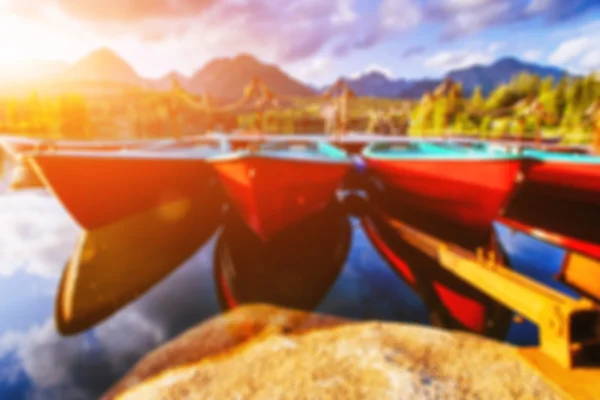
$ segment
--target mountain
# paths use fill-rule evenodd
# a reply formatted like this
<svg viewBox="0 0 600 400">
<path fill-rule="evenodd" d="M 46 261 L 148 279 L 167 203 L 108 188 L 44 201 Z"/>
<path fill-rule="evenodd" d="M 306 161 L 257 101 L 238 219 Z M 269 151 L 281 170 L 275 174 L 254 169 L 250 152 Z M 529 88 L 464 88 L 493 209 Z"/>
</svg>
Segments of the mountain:
<svg viewBox="0 0 600 400">
<path fill-rule="evenodd" d="M 262 63 L 250 55 L 242 54 L 232 58 L 219 58 L 210 62 L 191 77 L 188 85 L 191 91 L 198 93 L 208 93 L 216 97 L 236 99 L 242 95 L 244 87 L 255 78 L 261 79 L 277 96 L 295 96 L 302 97 L 315 95 L 315 91 L 303 83 L 291 77 L 276 66 Z"/>
<path fill-rule="evenodd" d="M 11 79 L 0 80 L 3 90 L 8 90 L 12 85 L 18 89 L 22 86 L 29 90 L 34 89 L 41 84 L 55 88 L 70 87 L 75 84 L 80 85 L 94 85 L 92 91 L 103 93 L 111 85 L 117 87 L 142 86 L 158 90 L 169 90 L 173 77 L 188 91 L 198 94 L 209 94 L 215 98 L 225 100 L 237 100 L 242 94 L 245 86 L 255 79 L 259 79 L 267 85 L 276 96 L 281 97 L 291 96 L 296 97 L 314 96 L 327 90 L 330 85 L 323 88 L 312 87 L 291 77 L 275 65 L 266 64 L 247 54 L 241 54 L 232 58 L 219 58 L 209 62 L 190 77 L 177 72 L 172 72 L 158 79 L 144 79 L 124 60 L 110 49 L 100 47 L 71 66 L 61 62 L 41 61 L 7 69 L 0 69 L 0 75 Z M 381 72 L 374 71 L 352 78 L 340 77 L 356 95 L 363 96 L 397 98 L 420 98 L 425 92 L 433 90 L 446 79 L 462 83 L 464 94 L 469 95 L 476 86 L 480 85 L 486 95 L 500 84 L 509 82 L 512 77 L 522 72 L 532 73 L 544 77 L 552 76 L 556 80 L 569 73 L 559 68 L 523 62 L 515 58 L 510 57 L 500 59 L 489 65 L 477 65 L 451 71 L 441 78 L 408 79 L 391 79 Z M 55 84 L 57 80 L 62 81 L 60 86 Z"/>
<path fill-rule="evenodd" d="M 261 79 L 277 96 L 307 96 L 316 95 L 315 90 L 291 77 L 276 66 L 265 64 L 250 55 L 243 54 L 233 58 L 227 58 L 215 59 L 199 70 L 191 78 L 178 72 L 171 72 L 158 79 L 145 79 L 139 76 L 133 68 L 117 54 L 108 48 L 101 48 L 92 52 L 71 66 L 65 64 L 50 66 L 46 70 L 51 71 L 35 77 L 47 85 L 55 85 L 57 79 L 62 81 L 61 87 L 76 84 L 86 84 L 86 88 L 80 89 L 88 92 L 88 85 L 94 85 L 93 90 L 101 89 L 105 84 L 117 85 L 132 85 L 146 87 L 158 90 L 169 90 L 173 77 L 188 91 L 199 94 L 207 93 L 216 98 L 235 100 L 242 96 L 244 87 L 255 78 Z M 19 70 L 5 76 L 24 75 Z M 22 81 L 33 82 L 27 75 Z M 44 69 L 41 64 L 35 64 L 37 69 Z"/>
<path fill-rule="evenodd" d="M 500 59 L 489 65 L 476 65 L 466 68 L 453 70 L 440 78 L 427 78 L 410 80 L 406 79 L 391 79 L 379 72 L 371 72 L 355 78 L 342 78 L 351 89 L 359 96 L 383 97 L 420 98 L 425 92 L 432 91 L 447 79 L 461 83 L 465 94 L 469 95 L 480 84 L 485 95 L 489 94 L 493 89 L 501 84 L 509 82 L 513 76 L 523 72 L 539 75 L 543 78 L 550 76 L 557 80 L 566 75 L 570 75 L 567 71 L 554 67 L 523 62 L 515 58 L 508 57 Z"/>
<path fill-rule="evenodd" d="M 190 83 L 190 77 L 183 74 L 175 71 L 176 72 L 171 72 L 162 77 L 148 82 L 147 86 L 149 86 L 156 90 L 166 91 L 170 89 L 172 85 L 172 80 L 175 79 L 185 90 L 192 91 Z"/>
<path fill-rule="evenodd" d="M 442 83 L 443 79 L 432 79 L 426 78 L 407 82 L 407 86 L 397 94 L 397 97 L 404 98 L 412 99 L 416 99 L 420 98 L 427 92 L 431 92 Z"/>
<path fill-rule="evenodd" d="M 471 93 L 479 84 L 486 95 L 501 84 L 509 82 L 513 76 L 523 72 L 537 75 L 543 78 L 551 76 L 556 80 L 560 79 L 563 75 L 568 75 L 568 72 L 555 67 L 543 66 L 531 63 L 526 63 L 511 57 L 506 57 L 498 60 L 489 66 L 477 65 L 462 69 L 450 71 L 445 77 L 462 83 L 465 93 Z"/>
<path fill-rule="evenodd" d="M 122 83 L 136 85 L 143 85 L 147 82 L 138 75 L 136 71 L 125 61 L 110 49 L 105 48 L 101 48 L 89 54 L 77 62 L 65 71 L 63 78 L 72 81 L 102 81 Z"/>
<path fill-rule="evenodd" d="M 502 84 L 509 83 L 512 78 L 521 73 L 526 73 L 535 74 L 543 78 L 550 76 L 557 80 L 566 75 L 571 75 L 566 71 L 555 67 L 538 65 L 536 64 L 523 62 L 513 57 L 508 57 L 500 59 L 489 65 L 476 65 L 465 68 L 453 70 L 449 72 L 441 79 L 425 79 L 414 81 L 408 89 L 398 93 L 399 97 L 414 98 L 420 98 L 427 91 L 432 91 L 446 79 L 461 83 L 465 95 L 470 95 L 477 86 L 481 86 L 484 95 L 487 95 L 497 87 Z"/>
<path fill-rule="evenodd" d="M 382 97 L 397 97 L 398 93 L 407 88 L 409 82 L 405 79 L 391 79 L 381 72 L 373 71 L 354 78 L 342 78 L 357 96 Z"/>
</svg>

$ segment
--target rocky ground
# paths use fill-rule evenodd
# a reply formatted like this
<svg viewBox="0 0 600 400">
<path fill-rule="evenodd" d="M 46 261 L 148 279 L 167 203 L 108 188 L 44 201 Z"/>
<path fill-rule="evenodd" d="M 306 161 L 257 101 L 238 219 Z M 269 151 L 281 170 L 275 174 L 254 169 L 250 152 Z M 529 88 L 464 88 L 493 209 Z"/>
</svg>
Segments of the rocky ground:
<svg viewBox="0 0 600 400">
<path fill-rule="evenodd" d="M 560 395 L 544 382 L 538 374 L 524 363 L 513 347 L 468 334 L 445 331 L 414 325 L 372 322 L 358 323 L 342 319 L 261 305 L 243 307 L 208 321 L 148 355 L 103 398 L 110 399 L 295 399 L 561 399 Z"/>
</svg>

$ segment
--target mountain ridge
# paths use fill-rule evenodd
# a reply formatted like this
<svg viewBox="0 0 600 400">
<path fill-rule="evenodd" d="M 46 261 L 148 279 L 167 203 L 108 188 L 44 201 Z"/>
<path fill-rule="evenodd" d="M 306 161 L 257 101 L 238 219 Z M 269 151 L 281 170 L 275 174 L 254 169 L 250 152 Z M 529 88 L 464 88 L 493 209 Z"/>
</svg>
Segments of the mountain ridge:
<svg viewBox="0 0 600 400">
<path fill-rule="evenodd" d="M 426 92 L 434 89 L 446 79 L 450 79 L 461 83 L 466 94 L 471 94 L 476 86 L 481 86 L 483 93 L 487 95 L 495 88 L 501 84 L 508 83 L 512 77 L 522 72 L 531 73 L 538 75 L 543 78 L 550 76 L 557 80 L 564 76 L 572 75 L 568 71 L 555 67 L 525 62 L 513 57 L 502 57 L 488 65 L 478 64 L 458 69 L 451 70 L 439 78 L 425 78 L 409 80 L 404 78 L 390 79 L 383 74 L 379 74 L 378 82 L 369 86 L 365 86 L 365 77 L 371 74 L 363 75 L 354 79 L 343 78 L 358 96 L 419 98 Z M 391 94 L 386 90 L 379 90 L 383 87 L 399 89 Z M 388 79 L 384 84 L 381 79 Z"/>
<path fill-rule="evenodd" d="M 156 90 L 169 90 L 173 77 L 187 90 L 196 94 L 209 94 L 217 98 L 238 99 L 242 94 L 245 86 L 254 78 L 259 78 L 278 96 L 311 97 L 324 92 L 330 85 L 319 87 L 303 82 L 287 73 L 275 64 L 266 63 L 247 53 L 241 53 L 236 56 L 216 58 L 208 62 L 189 76 L 176 71 L 172 71 L 159 78 L 142 78 L 133 67 L 115 51 L 105 47 L 94 50 L 71 65 L 56 63 L 46 65 L 48 70 L 45 75 L 41 73 L 36 79 L 68 82 L 83 81 L 112 82 L 138 86 Z M 398 98 L 419 98 L 426 92 L 435 89 L 443 80 L 448 78 L 461 83 L 466 94 L 471 93 L 476 86 L 481 86 L 485 95 L 502 83 L 507 83 L 512 77 L 520 72 L 534 73 L 542 77 L 552 76 L 555 80 L 566 75 L 572 75 L 567 71 L 553 66 L 524 62 L 515 57 L 503 57 L 487 65 L 480 64 L 458 69 L 451 70 L 439 78 L 408 79 L 402 78 L 393 79 L 378 71 L 370 71 L 355 77 L 339 77 L 359 96 Z"/>
</svg>

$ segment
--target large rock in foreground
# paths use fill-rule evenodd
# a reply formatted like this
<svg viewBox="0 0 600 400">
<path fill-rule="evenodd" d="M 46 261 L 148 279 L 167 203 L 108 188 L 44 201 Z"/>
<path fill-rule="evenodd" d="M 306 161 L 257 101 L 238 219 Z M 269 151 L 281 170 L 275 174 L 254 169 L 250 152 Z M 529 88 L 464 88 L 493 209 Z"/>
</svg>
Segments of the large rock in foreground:
<svg viewBox="0 0 600 400">
<path fill-rule="evenodd" d="M 249 305 L 207 320 L 198 326 L 189 330 L 173 340 L 147 355 L 122 379 L 103 396 L 102 400 L 112 400 L 118 394 L 131 387 L 162 372 L 177 367 L 191 364 L 210 357 L 224 353 L 258 336 L 273 333 L 280 333 L 288 335 L 297 334 L 302 334 L 315 329 L 335 326 L 352 322 L 346 319 L 331 316 L 315 314 L 265 305 Z"/>
<path fill-rule="evenodd" d="M 136 369 L 143 370 L 143 364 L 162 359 L 165 372 L 132 386 L 140 377 L 128 376 L 129 384 L 120 386 L 120 399 L 307 399 L 559 399 L 559 395 L 520 359 L 515 348 L 468 334 L 450 332 L 419 326 L 384 323 L 360 323 L 344 324 L 342 320 L 305 314 L 263 306 L 249 306 L 210 321 L 207 326 L 213 325 L 212 335 L 217 334 L 218 322 L 234 319 L 251 321 L 257 315 L 256 336 L 242 344 L 236 344 L 206 357 L 191 363 L 181 362 L 172 351 L 159 350 L 140 363 Z M 166 346 L 172 348 L 178 343 L 187 343 L 179 349 L 184 355 L 189 347 L 197 357 L 199 344 L 211 342 L 210 336 L 196 334 L 195 341 L 190 341 L 193 330 Z M 236 336 L 226 323 L 222 336 Z M 302 327 L 329 325 L 312 331 Z M 167 354 L 174 358 L 173 364 L 167 361 Z"/>
</svg>

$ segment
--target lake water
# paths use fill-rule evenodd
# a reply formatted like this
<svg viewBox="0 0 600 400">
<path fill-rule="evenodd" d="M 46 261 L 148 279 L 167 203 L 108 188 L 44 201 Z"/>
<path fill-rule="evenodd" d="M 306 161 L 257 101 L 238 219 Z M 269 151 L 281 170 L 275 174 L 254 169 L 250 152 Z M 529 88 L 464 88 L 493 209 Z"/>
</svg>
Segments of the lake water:
<svg viewBox="0 0 600 400">
<path fill-rule="evenodd" d="M 59 337 L 53 324 L 53 305 L 60 274 L 74 246 L 79 229 L 55 200 L 44 192 L 8 193 L 0 187 L 0 399 L 95 399 L 117 380 L 147 352 L 207 318 L 219 313 L 212 277 L 212 255 L 215 239 L 211 241 L 183 266 L 144 296 L 89 332 L 69 338 Z M 361 230 L 354 221 L 353 246 L 341 275 L 317 311 L 360 319 L 376 319 L 428 324 L 428 318 L 422 302 L 391 270 L 372 248 Z M 507 251 L 514 256 L 527 247 L 526 254 L 539 254 L 539 245 L 506 232 L 501 232 L 507 239 Z M 513 325 L 508 340 L 517 344 L 536 344 L 536 330 L 531 324 Z M 549 262 L 559 265 L 562 255 L 550 249 L 549 258 L 532 260 L 545 266 Z M 531 260 L 518 259 L 516 264 L 530 265 Z"/>
</svg>

